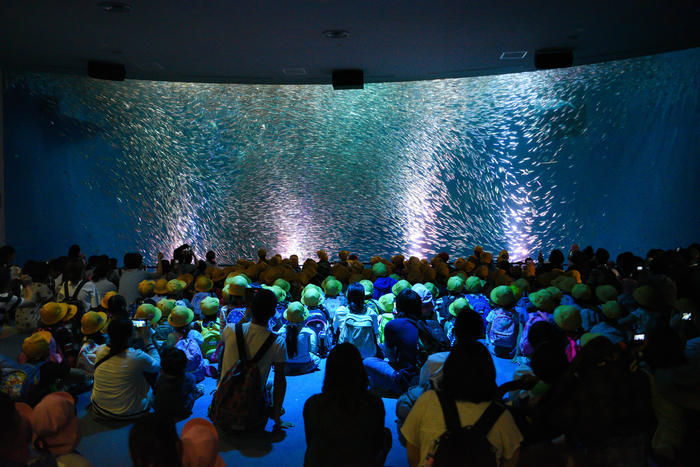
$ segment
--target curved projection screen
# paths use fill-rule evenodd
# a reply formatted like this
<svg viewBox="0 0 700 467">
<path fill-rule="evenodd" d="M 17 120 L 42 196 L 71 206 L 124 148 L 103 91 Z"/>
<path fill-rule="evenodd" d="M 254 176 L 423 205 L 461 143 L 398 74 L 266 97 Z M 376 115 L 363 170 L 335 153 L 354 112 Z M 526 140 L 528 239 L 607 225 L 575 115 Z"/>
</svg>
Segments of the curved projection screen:
<svg viewBox="0 0 700 467">
<path fill-rule="evenodd" d="M 46 258 L 65 254 L 70 243 L 79 243 L 87 254 L 141 251 L 152 264 L 158 251 L 168 252 L 184 241 L 193 244 L 198 255 L 213 247 L 223 264 L 265 246 L 270 252 L 313 256 L 316 249 L 349 249 L 367 260 L 370 255 L 396 253 L 430 255 L 440 251 L 466 256 L 477 243 L 494 252 L 506 247 L 515 259 L 575 243 L 608 248 L 613 255 L 628 249 L 639 254 L 652 247 L 671 248 L 697 240 L 700 229 L 698 177 L 700 170 L 698 103 L 700 48 L 674 53 L 568 69 L 472 78 L 368 85 L 361 91 L 332 91 L 330 86 L 227 85 L 135 81 L 108 82 L 73 76 L 38 74 L 9 74 L 4 98 L 7 238 L 18 250 L 19 258 Z"/>
</svg>

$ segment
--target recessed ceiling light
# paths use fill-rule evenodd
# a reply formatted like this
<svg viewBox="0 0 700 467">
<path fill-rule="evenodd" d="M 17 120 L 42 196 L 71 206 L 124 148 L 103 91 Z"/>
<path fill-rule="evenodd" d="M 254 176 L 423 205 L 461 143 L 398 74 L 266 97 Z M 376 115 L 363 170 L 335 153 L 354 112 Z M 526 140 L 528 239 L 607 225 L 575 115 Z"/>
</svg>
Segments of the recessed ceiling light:
<svg viewBox="0 0 700 467">
<path fill-rule="evenodd" d="M 325 38 L 332 39 L 345 39 L 349 37 L 350 35 L 349 31 L 345 30 L 337 29 L 333 29 L 331 30 L 327 30 L 322 33 Z"/>
<path fill-rule="evenodd" d="M 524 59 L 527 54 L 527 51 L 503 51 L 499 58 L 501 60 L 519 60 Z"/>
<path fill-rule="evenodd" d="M 102 10 L 108 13 L 127 13 L 131 11 L 132 7 L 130 4 L 124 2 L 108 1 L 98 2 L 97 4 Z"/>
</svg>

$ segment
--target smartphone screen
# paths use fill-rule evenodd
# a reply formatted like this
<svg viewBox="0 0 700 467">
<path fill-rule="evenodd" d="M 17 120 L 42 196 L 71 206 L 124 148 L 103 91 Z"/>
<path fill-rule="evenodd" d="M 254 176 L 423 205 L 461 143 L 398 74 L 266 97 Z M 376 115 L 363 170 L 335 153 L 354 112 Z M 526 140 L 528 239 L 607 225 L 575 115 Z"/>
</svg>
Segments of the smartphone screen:
<svg viewBox="0 0 700 467">
<path fill-rule="evenodd" d="M 635 334 L 634 337 L 634 341 L 637 342 L 644 341 L 645 339 L 645 334 Z"/>
<path fill-rule="evenodd" d="M 146 326 L 146 321 L 144 320 L 138 319 L 134 319 L 133 321 L 132 319 L 133 325 L 136 328 L 141 328 Z"/>
</svg>

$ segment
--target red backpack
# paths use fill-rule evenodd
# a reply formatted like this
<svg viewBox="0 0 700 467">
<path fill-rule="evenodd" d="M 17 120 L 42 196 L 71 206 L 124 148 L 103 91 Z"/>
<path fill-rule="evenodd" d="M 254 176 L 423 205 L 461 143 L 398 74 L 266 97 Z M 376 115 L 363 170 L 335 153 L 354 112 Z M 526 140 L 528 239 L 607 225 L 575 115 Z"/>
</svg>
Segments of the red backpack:
<svg viewBox="0 0 700 467">
<path fill-rule="evenodd" d="M 208 416 L 213 424 L 225 431 L 253 431 L 263 429 L 269 417 L 268 403 L 265 389 L 261 382 L 261 376 L 258 363 L 273 344 L 277 336 L 271 333 L 253 358 L 249 359 L 246 352 L 242 324 L 238 323 L 235 328 L 239 360 L 234 366 L 224 377 L 214 395 L 208 411 Z"/>
</svg>

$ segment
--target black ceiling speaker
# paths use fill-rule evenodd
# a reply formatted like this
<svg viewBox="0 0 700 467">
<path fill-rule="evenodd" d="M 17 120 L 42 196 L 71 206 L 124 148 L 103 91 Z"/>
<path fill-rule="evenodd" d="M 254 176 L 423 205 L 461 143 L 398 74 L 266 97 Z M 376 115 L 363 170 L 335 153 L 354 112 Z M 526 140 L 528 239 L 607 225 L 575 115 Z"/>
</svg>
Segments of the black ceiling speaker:
<svg viewBox="0 0 700 467">
<path fill-rule="evenodd" d="M 344 70 L 333 70 L 332 75 L 332 84 L 334 90 L 353 89 L 363 89 L 364 81 L 364 74 L 362 69 L 346 69 Z"/>
<path fill-rule="evenodd" d="M 570 49 L 540 49 L 535 52 L 534 56 L 535 68 L 540 70 L 571 67 L 573 64 L 573 51 Z"/>
<path fill-rule="evenodd" d="M 95 61 L 88 61 L 88 75 L 93 78 L 106 80 L 123 81 L 125 78 L 125 67 L 123 64 Z"/>
</svg>

